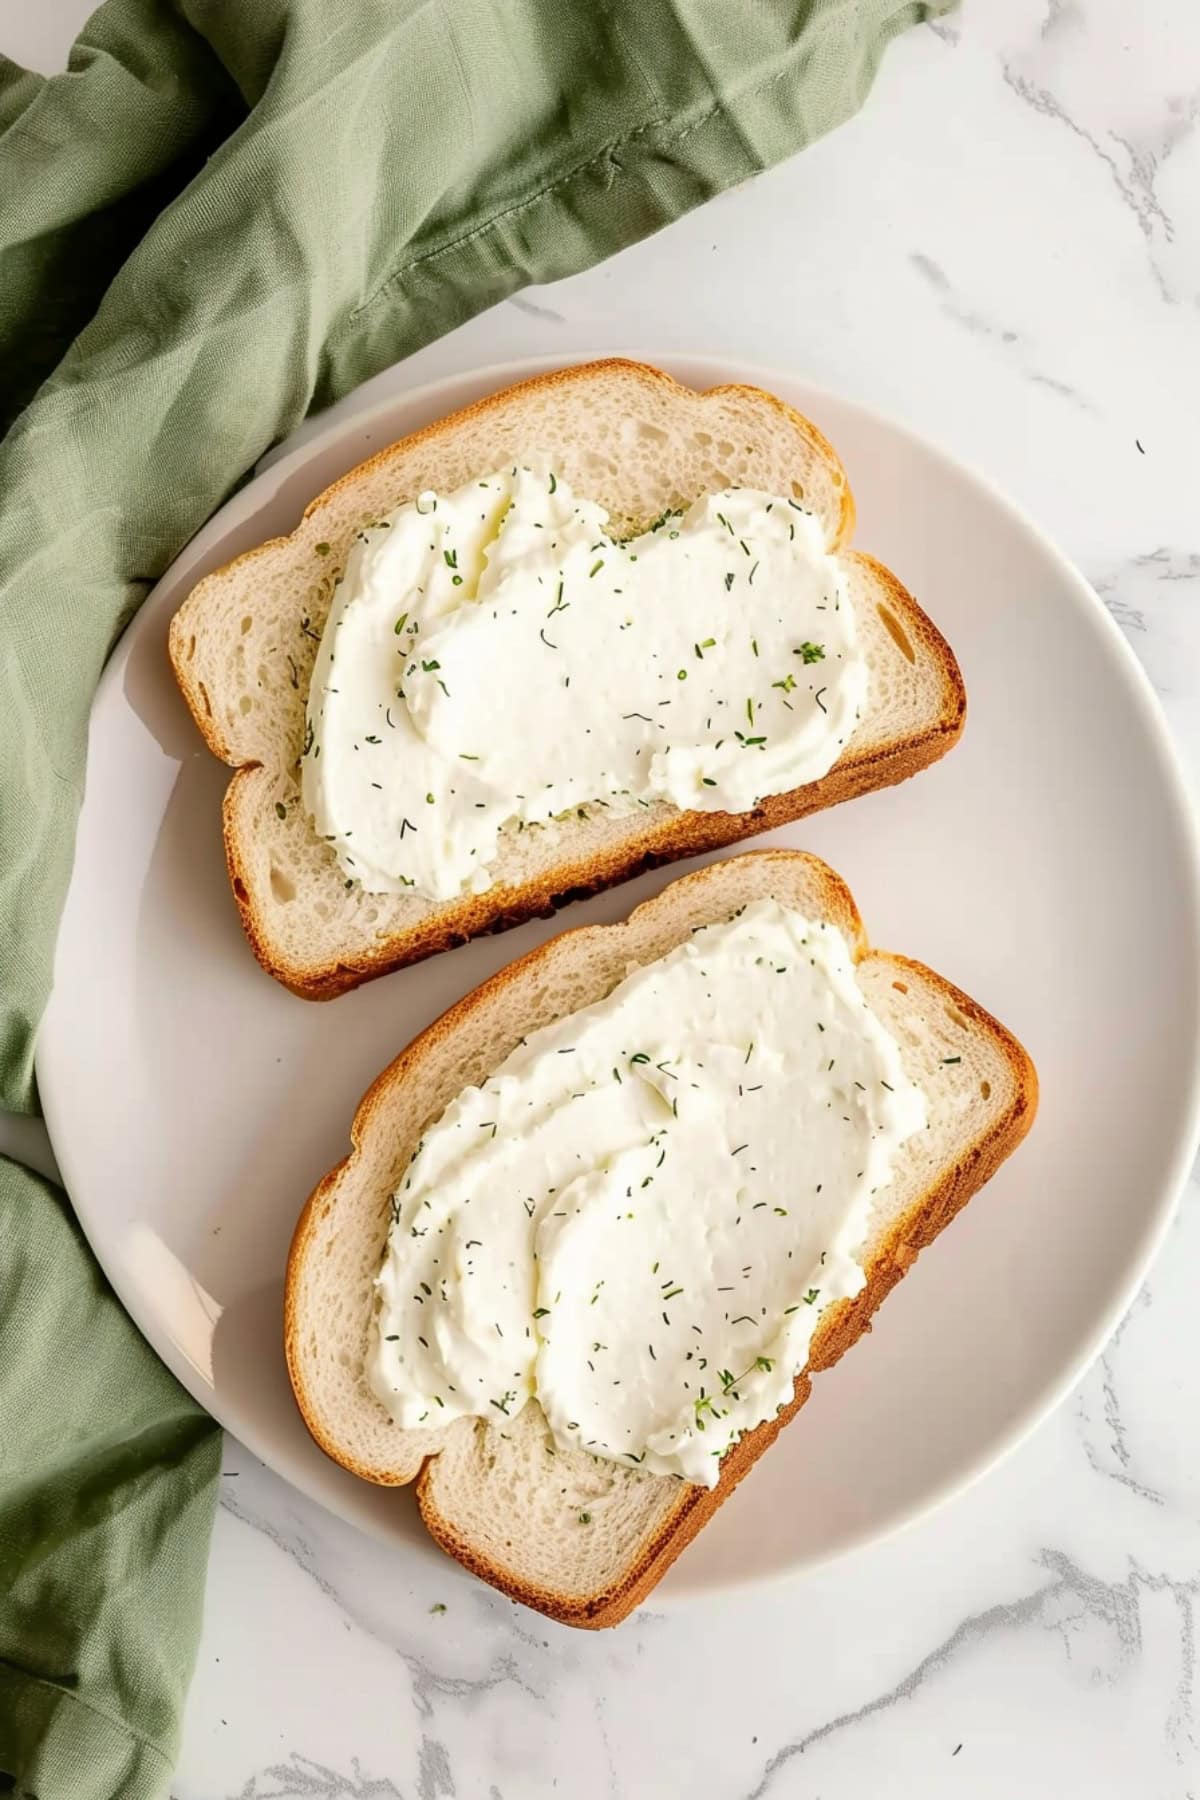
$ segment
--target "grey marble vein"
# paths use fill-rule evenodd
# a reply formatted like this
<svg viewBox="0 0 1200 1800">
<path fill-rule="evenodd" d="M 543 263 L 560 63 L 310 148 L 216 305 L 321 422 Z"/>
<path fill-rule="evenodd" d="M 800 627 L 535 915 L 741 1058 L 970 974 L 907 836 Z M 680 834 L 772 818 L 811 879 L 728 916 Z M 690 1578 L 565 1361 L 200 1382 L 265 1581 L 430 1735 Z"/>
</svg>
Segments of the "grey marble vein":
<svg viewBox="0 0 1200 1800">
<path fill-rule="evenodd" d="M 1039 1615 L 1047 1595 L 1055 1590 L 1053 1582 L 1014 1602 L 1000 1603 L 966 1619 L 893 1688 L 854 1709 L 839 1714 L 776 1751 L 767 1762 L 756 1786 L 747 1793 L 746 1800 L 762 1800 L 786 1765 L 829 1738 L 913 1695 L 932 1675 L 940 1671 L 962 1647 L 998 1630 L 1016 1630 Z"/>
<path fill-rule="evenodd" d="M 420 1742 L 417 1790 L 419 1800 L 452 1800 L 456 1792 L 448 1754 L 444 1744 L 425 1735 Z"/>
<path fill-rule="evenodd" d="M 1156 1506 L 1165 1505 L 1165 1496 L 1135 1474 L 1118 1387 L 1118 1370 L 1121 1343 L 1136 1316 L 1152 1305 L 1150 1290 L 1144 1286 L 1114 1333 L 1098 1364 L 1103 1424 L 1108 1436 L 1107 1455 L 1096 1445 L 1086 1429 L 1082 1433 L 1082 1443 L 1089 1466 L 1094 1472 L 1127 1488 L 1140 1498 Z M 1089 1402 L 1089 1389 L 1094 1383 L 1088 1382 L 1080 1393 L 1075 1413 L 1085 1428 L 1093 1423 Z"/>
<path fill-rule="evenodd" d="M 1196 1631 L 1196 1590 L 1176 1583 L 1171 1590 L 1179 1614 L 1181 1665 L 1172 1708 L 1167 1721 L 1168 1736 L 1174 1741 L 1186 1747 L 1195 1755 L 1200 1755 L 1200 1736 L 1197 1731 L 1195 1702 L 1197 1658 Z"/>
<path fill-rule="evenodd" d="M 1103 165 L 1126 207 L 1132 213 L 1147 244 L 1151 270 L 1163 301 L 1173 304 L 1177 299 L 1152 248 L 1159 242 L 1169 245 L 1175 237 L 1175 225 L 1158 198 L 1155 185 L 1160 160 L 1151 150 L 1136 148 L 1125 135 L 1110 127 L 1105 136 L 1126 153 L 1128 168 L 1124 172 L 1115 154 L 1091 131 L 1081 124 L 1049 88 L 1040 85 L 1018 70 L 1011 61 L 1002 62 L 1003 81 L 1020 100 L 1037 113 L 1060 124 L 1086 145 Z"/>
<path fill-rule="evenodd" d="M 1036 1624 L 1060 1637 L 1066 1657 L 1072 1658 L 1074 1633 L 1089 1618 L 1110 1628 L 1117 1664 L 1129 1665 L 1142 1650 L 1141 1597 L 1143 1593 L 1171 1593 L 1179 1611 L 1179 1674 L 1167 1723 L 1179 1713 L 1181 1733 L 1191 1734 L 1191 1702 L 1195 1678 L 1194 1600 L 1200 1592 L 1200 1577 L 1190 1582 L 1149 1574 L 1134 1565 L 1126 1581 L 1110 1582 L 1085 1570 L 1059 1549 L 1044 1549 L 1038 1559 L 1053 1577 L 1047 1583 L 1012 1601 L 998 1603 L 964 1619 L 951 1634 L 890 1689 L 858 1707 L 835 1716 L 777 1750 L 767 1762 L 757 1784 L 746 1794 L 746 1800 L 764 1800 L 786 1766 L 827 1740 L 915 1695 L 970 1647 L 997 1634 L 1017 1632 Z"/>
<path fill-rule="evenodd" d="M 511 1651 L 500 1652 L 488 1673 L 480 1676 L 449 1675 L 441 1672 L 402 1642 L 380 1630 L 376 1620 L 363 1614 L 320 1570 L 310 1545 L 297 1533 L 290 1539 L 274 1521 L 253 1516 L 227 1487 L 221 1493 L 221 1507 L 241 1523 L 265 1537 L 332 1601 L 361 1632 L 391 1651 L 403 1661 L 409 1671 L 417 1713 L 424 1719 L 432 1718 L 435 1700 L 463 1701 L 508 1685 L 538 1702 L 544 1697 L 525 1680 Z"/>
<path fill-rule="evenodd" d="M 1116 592 L 1102 588 L 1098 582 L 1094 584 L 1107 609 L 1117 624 L 1127 633 L 1143 633 L 1147 630 L 1146 616 L 1143 609 L 1133 605 Z"/>
<path fill-rule="evenodd" d="M 363 1775 L 358 1757 L 352 1759 L 350 1772 L 345 1773 L 293 1751 L 286 1762 L 272 1765 L 250 1777 L 236 1796 L 236 1800 L 407 1800 L 406 1796 L 389 1779 Z"/>
<path fill-rule="evenodd" d="M 1077 121 L 1050 89 L 1035 83 L 1006 61 L 1003 66 L 1004 81 L 1020 99 L 1038 113 L 1060 123 L 1087 145 L 1104 165 L 1123 200 L 1134 214 L 1144 235 L 1153 239 L 1157 225 L 1168 242 L 1174 237 L 1174 224 L 1159 200 L 1154 187 L 1159 159 L 1148 151 L 1136 149 L 1124 135 L 1110 128 L 1108 137 L 1125 151 L 1129 161 L 1128 173 L 1122 172 L 1117 159 L 1096 136 Z"/>
<path fill-rule="evenodd" d="M 1117 1392 L 1114 1362 L 1111 1353 L 1105 1353 L 1100 1360 L 1105 1422 L 1110 1432 L 1112 1453 L 1119 1466 L 1115 1468 L 1100 1461 L 1090 1444 L 1085 1441 L 1085 1448 L 1091 1467 L 1108 1478 L 1117 1481 L 1148 1502 L 1160 1506 L 1164 1504 L 1164 1496 L 1135 1476 L 1130 1469 L 1131 1458 Z"/>
<path fill-rule="evenodd" d="M 1092 584 L 1116 622 L 1126 631 L 1141 634 L 1149 633 L 1156 621 L 1161 622 L 1164 609 L 1178 604 L 1188 606 L 1190 612 L 1193 602 L 1190 595 L 1177 597 L 1173 590 L 1200 581 L 1200 552 L 1160 544 L 1155 549 L 1134 555 L 1114 566 L 1093 575 Z M 1130 596 L 1137 594 L 1139 604 Z"/>
<path fill-rule="evenodd" d="M 912 252 L 909 259 L 912 266 L 939 298 L 941 310 L 970 333 L 982 339 L 993 341 L 1005 351 L 1010 351 L 1024 378 L 1055 393 L 1083 411 L 1096 414 L 1098 408 L 1074 387 L 1036 366 L 1031 355 L 1032 347 L 1024 335 L 1011 327 L 997 324 L 983 312 L 965 304 L 957 294 L 946 272 L 933 258 L 922 252 Z"/>
<path fill-rule="evenodd" d="M 613 1800 L 620 1800 L 621 1788 L 609 1730 L 605 1698 L 603 1692 L 596 1692 L 593 1709 L 599 1736 L 606 1763 L 606 1790 Z"/>
<path fill-rule="evenodd" d="M 1157 581 L 1171 583 L 1200 580 L 1200 552 L 1175 549 L 1165 546 L 1160 546 L 1154 550 L 1137 556 L 1130 560 L 1129 567 L 1134 570 L 1147 572 Z"/>
</svg>

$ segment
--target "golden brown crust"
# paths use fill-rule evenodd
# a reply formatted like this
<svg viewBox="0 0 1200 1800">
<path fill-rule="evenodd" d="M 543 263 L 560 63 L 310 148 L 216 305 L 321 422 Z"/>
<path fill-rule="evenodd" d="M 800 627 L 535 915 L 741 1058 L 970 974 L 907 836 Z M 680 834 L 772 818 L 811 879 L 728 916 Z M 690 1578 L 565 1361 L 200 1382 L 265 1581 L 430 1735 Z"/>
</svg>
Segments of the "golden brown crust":
<svg viewBox="0 0 1200 1800">
<path fill-rule="evenodd" d="M 423 1522 L 439 1545 L 477 1576 L 511 1597 L 565 1624 L 594 1629 L 617 1624 L 642 1601 L 808 1399 L 812 1373 L 832 1367 L 868 1327 L 875 1311 L 925 1248 L 1014 1151 L 1030 1129 L 1037 1110 L 1038 1084 L 1035 1066 L 1017 1039 L 981 1006 L 946 979 L 911 959 L 871 948 L 850 890 L 836 873 L 807 854 L 782 849 L 746 853 L 756 859 L 803 860 L 819 868 L 830 919 L 838 925 L 853 950 L 856 966 L 867 957 L 884 958 L 899 971 L 909 970 L 935 989 L 976 1029 L 985 1032 L 1011 1069 L 1013 1098 L 984 1136 L 964 1146 L 959 1158 L 901 1220 L 875 1252 L 868 1267 L 866 1286 L 856 1299 L 831 1308 L 814 1338 L 808 1368 L 796 1378 L 793 1401 L 781 1414 L 746 1435 L 723 1460 L 720 1480 L 713 1490 L 687 1486 L 626 1575 L 609 1589 L 580 1599 L 520 1581 L 488 1560 L 441 1515 L 429 1492 L 432 1457 L 425 1459 L 414 1486 Z M 404 1485 L 409 1477 L 365 1468 L 329 1437 L 307 1399 L 296 1350 L 300 1326 L 296 1291 L 300 1270 L 317 1220 L 335 1201 L 337 1187 L 363 1142 L 385 1095 L 436 1042 L 464 1025 L 473 1009 L 509 987 L 549 953 L 581 934 L 619 930 L 619 924 L 566 931 L 504 968 L 460 1000 L 416 1038 L 376 1079 L 358 1107 L 351 1129 L 352 1154 L 319 1184 L 300 1215 L 289 1256 L 285 1295 L 285 1349 L 297 1402 L 313 1437 L 327 1454 L 353 1472 L 382 1485 Z M 628 924 L 683 884 L 703 883 L 712 871 L 701 870 L 682 878 L 631 914 Z"/>
<path fill-rule="evenodd" d="M 570 857 L 517 888 L 495 888 L 442 905 L 366 951 L 318 966 L 283 959 L 255 896 L 246 859 L 248 836 L 239 817 L 246 784 L 261 765 L 237 762 L 190 662 L 190 600 L 172 620 L 169 643 L 173 671 L 210 751 L 236 768 L 223 800 L 223 834 L 230 879 L 245 934 L 261 966 L 300 998 L 332 999 L 369 980 L 461 944 L 475 936 L 503 930 L 532 918 L 550 916 L 566 903 L 617 884 L 653 866 L 721 848 L 858 795 L 906 780 L 945 754 L 962 734 L 966 703 L 961 674 L 950 647 L 895 576 L 874 559 L 859 552 L 844 553 L 868 567 L 888 593 L 902 634 L 925 646 L 942 675 L 942 705 L 938 718 L 921 732 L 878 749 L 846 753 L 823 779 L 766 799 L 746 814 L 680 812 L 602 852 Z M 618 358 L 547 373 L 485 398 L 383 450 L 332 485 L 307 506 L 300 525 L 343 488 L 422 441 L 453 431 L 508 400 L 515 391 L 531 391 L 620 372 L 626 379 L 692 394 L 661 370 Z M 842 511 L 829 547 L 839 549 L 848 542 L 854 523 L 854 502 L 835 450 L 812 423 L 774 395 L 740 383 L 707 390 L 707 397 L 728 393 L 747 395 L 783 414 L 841 477 Z M 277 537 L 243 555 L 207 579 L 213 580 L 288 541 Z"/>
</svg>

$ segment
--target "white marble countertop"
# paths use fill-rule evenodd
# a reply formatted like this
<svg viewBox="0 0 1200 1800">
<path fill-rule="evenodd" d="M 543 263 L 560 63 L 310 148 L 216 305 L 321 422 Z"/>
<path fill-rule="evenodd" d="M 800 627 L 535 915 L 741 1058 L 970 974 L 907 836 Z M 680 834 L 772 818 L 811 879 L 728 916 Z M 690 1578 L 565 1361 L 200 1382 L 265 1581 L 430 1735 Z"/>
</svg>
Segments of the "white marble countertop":
<svg viewBox="0 0 1200 1800">
<path fill-rule="evenodd" d="M 996 1799 L 1185 1800 L 1200 1795 L 1200 1702 L 1196 1690 L 1196 1615 L 1200 1594 L 1200 1361 L 1195 1352 L 1195 1292 L 1200 1279 L 1200 1200 L 1193 1183 L 1151 1278 L 1096 1368 L 1020 1449 L 966 1494 L 892 1539 L 773 1589 L 649 1608 L 614 1633 L 589 1636 L 553 1626 L 429 1560 L 411 1565 L 305 1501 L 229 1440 L 198 1665 L 175 1800 L 390 1800 L 773 1796 L 771 1800 Z M 405 382 L 525 353 L 605 347 L 717 351 L 784 365 L 899 417 L 994 477 L 1058 539 L 1102 594 L 1158 688 L 1193 777 L 1200 769 L 1200 11 L 1192 0 L 973 0 L 959 18 L 913 32 L 893 47 L 862 115 L 808 153 L 585 276 L 517 298 L 410 361 Z M 5 48 L 50 67 L 82 10 L 63 4 L 48 21 L 2 0 L 0 14 L 21 14 Z"/>
</svg>

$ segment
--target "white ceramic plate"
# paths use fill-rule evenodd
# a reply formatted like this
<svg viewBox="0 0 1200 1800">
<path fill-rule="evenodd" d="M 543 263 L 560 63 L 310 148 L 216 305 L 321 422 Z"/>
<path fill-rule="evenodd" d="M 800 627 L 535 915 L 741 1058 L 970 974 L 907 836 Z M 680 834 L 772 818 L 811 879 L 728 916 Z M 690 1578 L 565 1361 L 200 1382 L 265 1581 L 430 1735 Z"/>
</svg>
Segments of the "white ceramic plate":
<svg viewBox="0 0 1200 1800">
<path fill-rule="evenodd" d="M 859 505 L 858 543 L 884 558 L 919 597 L 959 654 L 970 701 L 964 741 L 930 773 L 775 834 L 824 856 L 848 879 L 874 941 L 927 960 L 990 1008 L 1023 1038 L 1041 1071 L 1041 1114 L 1026 1146 L 929 1252 L 883 1310 L 871 1338 L 819 1382 L 805 1412 L 667 1578 L 667 1590 L 709 1589 L 798 1568 L 885 1532 L 960 1487 L 1018 1441 L 1073 1383 L 1123 1311 L 1163 1231 L 1196 1139 L 1199 969 L 1196 853 L 1188 805 L 1148 682 L 1095 596 L 1031 524 L 985 485 L 898 427 L 783 374 L 688 358 L 671 365 L 691 385 L 756 378 L 812 416 L 842 452 Z M 164 644 L 169 617 L 196 577 L 261 539 L 291 529 L 307 501 L 337 475 L 390 440 L 546 363 L 527 363 L 444 381 L 342 422 L 273 465 L 220 512 L 158 586 L 115 654 L 96 697 L 75 869 L 38 1056 L 40 1090 L 65 1182 L 97 1255 L 140 1328 L 196 1397 L 275 1469 L 335 1510 L 411 1551 L 435 1554 L 408 1495 L 370 1488 L 329 1463 L 308 1439 L 292 1401 L 281 1350 L 281 1282 L 292 1225 L 312 1185 L 345 1152 L 350 1115 L 371 1078 L 416 1031 L 475 983 L 561 927 L 544 921 L 460 949 L 323 1006 L 295 1000 L 260 971 L 240 933 L 220 847 L 220 804 L 228 773 L 202 749 L 170 676 Z M 683 864 L 571 908 L 560 924 L 615 919 L 682 870 Z"/>
</svg>

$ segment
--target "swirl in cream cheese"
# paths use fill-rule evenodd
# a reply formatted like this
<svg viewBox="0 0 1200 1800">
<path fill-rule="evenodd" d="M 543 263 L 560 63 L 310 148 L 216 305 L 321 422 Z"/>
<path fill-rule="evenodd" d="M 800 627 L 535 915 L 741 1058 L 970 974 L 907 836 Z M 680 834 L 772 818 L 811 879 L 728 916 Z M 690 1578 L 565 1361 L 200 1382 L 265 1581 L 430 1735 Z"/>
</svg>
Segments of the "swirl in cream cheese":
<svg viewBox="0 0 1200 1800">
<path fill-rule="evenodd" d="M 607 997 L 527 1036 L 479 1087 L 467 1087 L 425 1133 L 395 1197 L 366 1374 L 373 1392 L 403 1428 L 438 1426 L 472 1415 L 501 1426 L 535 1396 L 558 1444 L 711 1487 L 729 1446 L 788 1402 L 816 1327 L 829 1305 L 860 1292 L 873 1198 L 888 1183 L 899 1147 L 926 1122 L 924 1097 L 906 1075 L 897 1045 L 865 1002 L 844 937 L 773 900 L 758 900 L 729 920 L 701 928 L 660 959 L 631 969 Z"/>
<path fill-rule="evenodd" d="M 796 502 L 741 488 L 703 497 L 634 539 L 614 541 L 605 511 L 541 466 L 513 468 L 478 479 L 447 495 L 426 493 L 358 536 L 337 589 L 312 673 L 301 784 L 305 808 L 351 880 L 374 892 L 413 891 L 439 900 L 487 888 L 505 836 L 582 811 L 628 814 L 666 801 L 681 809 L 737 812 L 826 774 L 847 744 L 866 699 L 868 675 L 843 572 L 825 549 L 819 521 Z"/>
</svg>

